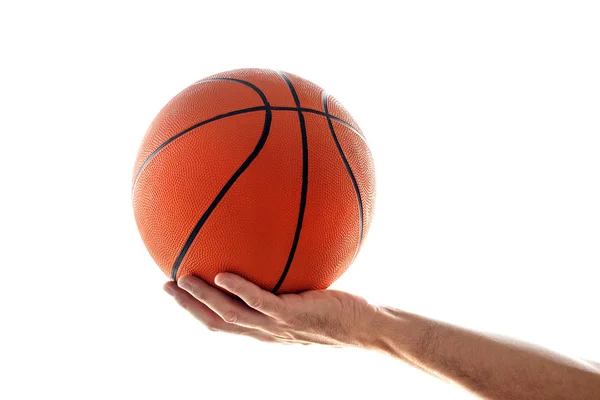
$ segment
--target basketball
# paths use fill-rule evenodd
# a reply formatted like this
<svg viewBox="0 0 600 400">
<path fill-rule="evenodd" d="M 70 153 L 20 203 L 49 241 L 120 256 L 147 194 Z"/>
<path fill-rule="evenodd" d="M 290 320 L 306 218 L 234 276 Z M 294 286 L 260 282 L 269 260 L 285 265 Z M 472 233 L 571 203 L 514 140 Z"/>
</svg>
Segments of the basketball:
<svg viewBox="0 0 600 400">
<path fill-rule="evenodd" d="M 214 75 L 192 84 L 169 101 L 153 120 L 142 141 L 133 172 L 132 201 L 135 219 L 142 239 L 151 256 L 166 275 L 175 280 L 184 275 L 195 275 L 212 284 L 215 276 L 222 271 L 235 273 L 274 293 L 294 293 L 327 288 L 347 270 L 363 244 L 373 217 L 375 194 L 374 164 L 365 137 L 355 121 L 340 103 L 317 85 L 290 73 L 261 69 L 240 69 Z"/>
</svg>

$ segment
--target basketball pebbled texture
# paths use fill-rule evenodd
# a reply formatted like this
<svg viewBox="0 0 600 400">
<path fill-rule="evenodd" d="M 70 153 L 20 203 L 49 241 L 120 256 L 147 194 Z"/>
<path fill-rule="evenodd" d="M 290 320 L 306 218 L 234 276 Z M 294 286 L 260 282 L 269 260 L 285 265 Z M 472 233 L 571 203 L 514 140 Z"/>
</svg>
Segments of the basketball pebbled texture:
<svg viewBox="0 0 600 400">
<path fill-rule="evenodd" d="M 274 293 L 288 293 L 324 289 L 331 285 L 351 264 L 367 234 L 373 215 L 375 195 L 375 177 L 373 160 L 365 139 L 357 124 L 339 102 L 313 83 L 289 73 L 260 69 L 241 69 L 217 74 L 193 84 L 174 97 L 158 114 L 150 126 L 141 144 L 135 165 L 132 186 L 132 199 L 135 219 L 142 238 L 150 254 L 165 274 L 174 279 L 191 273 L 211 283 L 219 272 L 233 272 Z"/>
</svg>

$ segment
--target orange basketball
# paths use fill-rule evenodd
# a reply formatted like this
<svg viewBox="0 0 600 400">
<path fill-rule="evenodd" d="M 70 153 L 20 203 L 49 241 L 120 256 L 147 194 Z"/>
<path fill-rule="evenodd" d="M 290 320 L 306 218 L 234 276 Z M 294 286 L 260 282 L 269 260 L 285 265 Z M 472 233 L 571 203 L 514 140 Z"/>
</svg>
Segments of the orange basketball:
<svg viewBox="0 0 600 400">
<path fill-rule="evenodd" d="M 150 126 L 142 142 L 134 169 L 132 199 L 135 218 L 142 238 L 150 254 L 162 270 L 174 280 L 191 273 L 211 283 L 218 272 L 233 272 L 274 293 L 285 293 L 328 288 L 349 267 L 358 252 L 370 226 L 375 198 L 375 179 L 372 156 L 360 128 L 339 102 L 316 85 L 293 74 L 261 69 L 240 69 L 214 75 L 193 84 L 174 97 L 159 113 Z"/>
</svg>

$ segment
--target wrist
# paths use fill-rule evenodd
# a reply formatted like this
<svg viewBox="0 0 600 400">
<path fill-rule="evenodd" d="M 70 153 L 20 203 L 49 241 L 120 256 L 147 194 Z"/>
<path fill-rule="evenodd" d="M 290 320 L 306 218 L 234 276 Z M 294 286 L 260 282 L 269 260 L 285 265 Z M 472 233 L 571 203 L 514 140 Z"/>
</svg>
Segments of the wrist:
<svg viewBox="0 0 600 400">
<path fill-rule="evenodd" d="M 408 361 L 424 352 L 428 344 L 435 335 L 437 324 L 433 321 L 420 316 L 385 306 L 378 306 L 373 317 L 369 335 L 365 347 L 369 349 L 378 351 Z"/>
</svg>

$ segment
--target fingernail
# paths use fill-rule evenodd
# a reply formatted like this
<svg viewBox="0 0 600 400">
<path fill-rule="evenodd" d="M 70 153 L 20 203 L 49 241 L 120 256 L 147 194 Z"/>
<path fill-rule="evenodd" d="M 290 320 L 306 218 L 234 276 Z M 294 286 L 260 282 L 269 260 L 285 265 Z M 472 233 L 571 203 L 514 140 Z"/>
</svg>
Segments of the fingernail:
<svg viewBox="0 0 600 400">
<path fill-rule="evenodd" d="M 168 286 L 167 286 L 163 288 L 166 293 L 172 296 L 174 295 L 174 291 L 172 287 Z"/>
</svg>

